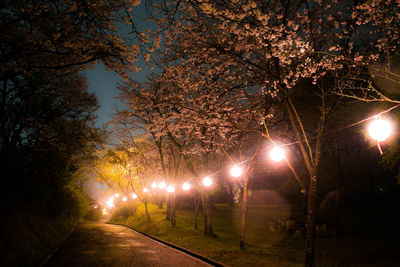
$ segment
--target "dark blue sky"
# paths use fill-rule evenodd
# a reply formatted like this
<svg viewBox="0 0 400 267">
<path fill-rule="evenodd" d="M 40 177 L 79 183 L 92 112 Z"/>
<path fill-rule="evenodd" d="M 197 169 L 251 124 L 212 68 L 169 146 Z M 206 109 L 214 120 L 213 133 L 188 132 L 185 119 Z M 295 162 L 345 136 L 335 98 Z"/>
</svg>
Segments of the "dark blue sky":
<svg viewBox="0 0 400 267">
<path fill-rule="evenodd" d="M 115 72 L 109 71 L 106 70 L 103 64 L 96 64 L 95 68 L 85 72 L 89 83 L 89 92 L 94 92 L 98 99 L 100 107 L 96 114 L 98 117 L 96 123 L 96 127 L 102 127 L 104 123 L 112 119 L 112 114 L 116 112 L 116 107 L 123 110 L 124 106 L 118 99 L 114 99 L 118 96 L 119 92 L 117 88 L 118 83 L 121 83 L 122 81 Z M 145 80 L 145 76 L 149 73 L 144 67 L 143 70 L 139 72 L 131 74 L 131 77 L 140 82 L 142 82 Z"/>
<path fill-rule="evenodd" d="M 96 122 L 96 127 L 101 127 L 108 121 L 112 119 L 112 115 L 116 110 L 116 106 L 120 109 L 125 107 L 121 104 L 119 100 L 115 99 L 119 93 L 116 85 L 122 81 L 118 76 L 118 75 L 111 71 L 107 71 L 103 64 L 96 64 L 95 68 L 85 72 L 89 83 L 89 91 L 95 93 L 98 98 L 100 107 L 97 113 L 98 118 Z M 136 25 L 139 30 L 142 30 L 155 27 L 153 23 L 145 20 L 146 16 L 144 1 L 132 10 L 136 16 Z M 132 74 L 131 77 L 140 82 L 145 81 L 145 77 L 149 72 L 144 63 L 139 60 L 138 65 L 144 69 L 142 71 Z M 126 35 L 130 29 L 128 25 L 117 25 L 122 35 Z"/>
</svg>

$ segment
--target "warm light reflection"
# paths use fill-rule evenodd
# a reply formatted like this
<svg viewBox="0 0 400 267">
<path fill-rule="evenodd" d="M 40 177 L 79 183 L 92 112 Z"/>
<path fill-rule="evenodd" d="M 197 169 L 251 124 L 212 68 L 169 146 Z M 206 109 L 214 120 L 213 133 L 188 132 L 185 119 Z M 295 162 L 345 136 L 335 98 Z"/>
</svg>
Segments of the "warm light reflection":
<svg viewBox="0 0 400 267">
<path fill-rule="evenodd" d="M 158 185 L 158 186 L 160 189 L 164 189 L 166 186 L 165 182 L 160 182 Z"/>
<path fill-rule="evenodd" d="M 191 187 L 189 183 L 185 182 L 182 186 L 182 188 L 185 192 L 186 191 L 190 190 L 190 186 Z"/>
<path fill-rule="evenodd" d="M 376 118 L 373 122 L 370 123 L 368 128 L 369 134 L 373 139 L 379 142 L 384 141 L 390 136 L 392 132 L 392 128 L 391 124 L 387 121 L 380 118 Z"/>
<path fill-rule="evenodd" d="M 232 176 L 236 178 L 241 176 L 242 174 L 242 169 L 239 167 L 237 166 L 235 166 L 231 168 L 230 172 Z"/>
<path fill-rule="evenodd" d="M 167 187 L 167 192 L 170 193 L 174 192 L 175 190 L 174 186 L 170 185 Z"/>
<path fill-rule="evenodd" d="M 279 147 L 274 147 L 270 152 L 270 157 L 273 161 L 278 162 L 284 159 L 285 158 L 285 154 L 284 150 Z"/>
<path fill-rule="evenodd" d="M 212 185 L 213 182 L 211 178 L 209 177 L 205 177 L 202 182 L 204 186 L 208 187 Z"/>
</svg>

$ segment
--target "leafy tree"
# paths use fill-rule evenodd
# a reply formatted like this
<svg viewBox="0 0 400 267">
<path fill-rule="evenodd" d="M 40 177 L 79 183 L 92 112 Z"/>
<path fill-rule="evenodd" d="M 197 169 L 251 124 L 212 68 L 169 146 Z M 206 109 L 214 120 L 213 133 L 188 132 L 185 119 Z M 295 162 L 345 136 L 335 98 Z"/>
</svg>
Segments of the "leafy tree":
<svg viewBox="0 0 400 267">
<path fill-rule="evenodd" d="M 0 29 L 2 33 L 0 37 L 0 158 L 3 173 L 0 183 L 2 209 L 11 209 L 18 203 L 31 200 L 42 201 L 51 205 L 57 203 L 56 198 L 60 198 L 60 205 L 52 210 L 61 210 L 66 201 L 62 200 L 77 175 L 89 159 L 94 147 L 102 142 L 103 132 L 94 127 L 95 111 L 98 105 L 95 96 L 87 92 L 86 77 L 80 73 L 99 60 L 109 68 L 125 76 L 125 70 L 132 67 L 139 50 L 138 46 L 128 46 L 124 39 L 117 34 L 116 21 L 133 13 L 127 13 L 132 6 L 138 5 L 137 1 L 102 1 L 94 3 L 78 1 L 22 1 L 3 1 L 0 5 Z"/>
</svg>

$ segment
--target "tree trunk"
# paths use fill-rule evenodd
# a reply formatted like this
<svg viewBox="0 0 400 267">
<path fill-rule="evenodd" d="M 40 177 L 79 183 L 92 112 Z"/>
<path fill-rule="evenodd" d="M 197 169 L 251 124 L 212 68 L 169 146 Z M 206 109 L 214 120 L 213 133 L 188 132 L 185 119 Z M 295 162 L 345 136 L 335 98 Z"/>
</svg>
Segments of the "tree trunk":
<svg viewBox="0 0 400 267">
<path fill-rule="evenodd" d="M 166 202 L 166 220 L 170 221 L 170 198 L 168 194 L 167 193 Z"/>
<path fill-rule="evenodd" d="M 244 175 L 243 180 L 243 197 L 242 204 L 241 221 L 240 240 L 240 249 L 245 249 L 245 231 L 246 227 L 247 207 L 247 202 L 248 192 L 247 188 L 248 184 L 248 174 L 247 171 Z"/>
<path fill-rule="evenodd" d="M 175 214 L 176 216 L 175 207 L 175 195 L 173 192 L 170 197 L 170 221 L 172 226 L 175 226 L 176 224 L 176 218 Z"/>
<path fill-rule="evenodd" d="M 198 215 L 200 203 L 200 200 L 198 196 L 195 196 L 194 200 L 195 204 L 194 219 L 194 228 L 197 229 L 198 229 Z"/>
<path fill-rule="evenodd" d="M 151 219 L 149 215 L 147 204 L 147 202 L 144 202 L 145 207 L 145 211 L 147 219 L 150 221 Z"/>
<path fill-rule="evenodd" d="M 212 225 L 211 211 L 209 205 L 209 198 L 208 193 L 207 191 L 202 189 L 201 191 L 202 193 L 203 210 L 204 222 L 204 234 L 207 235 L 211 236 L 215 236 L 213 232 Z"/>
<path fill-rule="evenodd" d="M 310 178 L 310 185 L 308 193 L 307 217 L 306 228 L 306 255 L 305 266 L 311 267 L 315 267 L 315 210 L 316 206 L 317 186 L 317 178 L 316 174 L 312 174 Z"/>
</svg>

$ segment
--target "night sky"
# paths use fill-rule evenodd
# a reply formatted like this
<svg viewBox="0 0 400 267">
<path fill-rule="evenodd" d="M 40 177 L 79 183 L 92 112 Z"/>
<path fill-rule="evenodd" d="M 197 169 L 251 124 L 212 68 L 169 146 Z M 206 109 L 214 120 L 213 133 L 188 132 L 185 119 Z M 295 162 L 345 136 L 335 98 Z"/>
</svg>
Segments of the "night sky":
<svg viewBox="0 0 400 267">
<path fill-rule="evenodd" d="M 96 126 L 101 127 L 108 121 L 112 119 L 112 114 L 116 112 L 116 108 L 123 109 L 124 105 L 117 99 L 114 99 L 118 96 L 119 92 L 117 88 L 118 84 L 122 82 L 122 81 L 115 72 L 109 71 L 106 70 L 103 64 L 96 64 L 95 68 L 88 71 L 86 73 L 89 85 L 89 91 L 95 93 L 98 99 L 100 107 L 97 112 L 98 117 L 96 121 Z M 138 72 L 131 75 L 134 79 L 140 82 L 144 82 L 149 71 L 143 68 L 143 70 Z"/>
<path fill-rule="evenodd" d="M 118 84 L 122 82 L 116 73 L 106 70 L 103 64 L 97 63 L 94 68 L 86 72 L 90 92 L 94 92 L 97 96 L 100 107 L 97 112 L 97 117 L 96 126 L 101 127 L 108 121 L 112 119 L 112 115 L 116 110 L 116 106 L 120 109 L 124 108 L 124 106 L 118 99 L 114 99 L 118 96 L 119 92 L 117 88 Z M 141 30 L 150 28 L 154 30 L 154 25 L 151 21 L 146 21 L 146 13 L 144 0 L 141 4 L 133 9 L 136 15 L 136 27 Z M 142 69 L 141 71 L 131 74 L 132 78 L 140 82 L 144 82 L 147 76 L 150 72 L 146 67 L 141 58 L 139 58 L 137 63 Z M 122 36 L 129 37 L 128 33 L 130 30 L 129 26 L 125 25 L 117 25 L 118 28 Z"/>
</svg>

